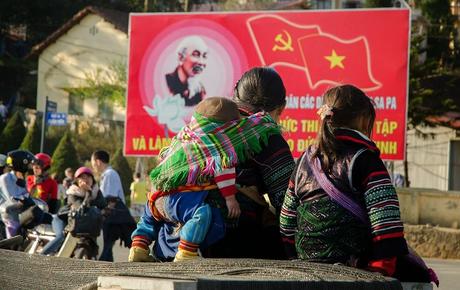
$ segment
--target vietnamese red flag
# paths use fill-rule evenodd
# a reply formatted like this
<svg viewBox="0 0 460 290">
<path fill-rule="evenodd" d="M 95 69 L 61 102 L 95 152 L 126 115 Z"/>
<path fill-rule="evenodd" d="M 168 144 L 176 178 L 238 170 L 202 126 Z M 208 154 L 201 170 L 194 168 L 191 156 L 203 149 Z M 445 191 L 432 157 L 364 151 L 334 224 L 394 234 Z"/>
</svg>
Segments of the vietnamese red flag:
<svg viewBox="0 0 460 290">
<path fill-rule="evenodd" d="M 310 35 L 314 35 L 319 33 L 319 26 L 315 25 L 299 25 L 280 16 L 276 15 L 257 15 L 248 19 L 247 24 L 250 34 L 260 60 L 263 65 L 278 66 L 282 65 L 305 71 L 304 63 L 302 59 L 298 39 Z"/>
<path fill-rule="evenodd" d="M 365 91 L 372 91 L 380 88 L 382 84 L 372 76 L 372 58 L 368 44 L 365 37 L 360 37 L 350 40 L 343 40 L 333 35 L 320 33 L 322 34 L 306 36 L 298 40 L 304 62 L 306 69 L 307 79 L 311 88 L 314 89 L 321 85 L 353 84 Z"/>
</svg>

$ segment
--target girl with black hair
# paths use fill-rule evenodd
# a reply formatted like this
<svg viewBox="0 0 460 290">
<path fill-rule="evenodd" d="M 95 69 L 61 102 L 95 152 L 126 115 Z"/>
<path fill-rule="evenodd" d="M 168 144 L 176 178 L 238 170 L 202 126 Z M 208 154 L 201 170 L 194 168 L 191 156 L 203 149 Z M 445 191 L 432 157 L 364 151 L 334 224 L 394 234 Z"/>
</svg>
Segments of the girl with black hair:
<svg viewBox="0 0 460 290">
<path fill-rule="evenodd" d="M 385 166 L 380 158 L 380 152 L 376 145 L 370 138 L 376 114 L 372 101 L 363 91 L 351 85 L 342 85 L 330 89 L 323 95 L 323 105 L 319 111 L 321 125 L 316 144 L 309 147 L 299 160 L 289 182 L 289 187 L 282 207 L 280 222 L 284 244 L 289 258 L 328 263 L 341 263 L 351 266 L 371 270 L 406 281 L 414 281 L 430 282 L 429 270 L 409 266 L 403 263 L 408 252 L 400 214 L 398 197 Z"/>
</svg>

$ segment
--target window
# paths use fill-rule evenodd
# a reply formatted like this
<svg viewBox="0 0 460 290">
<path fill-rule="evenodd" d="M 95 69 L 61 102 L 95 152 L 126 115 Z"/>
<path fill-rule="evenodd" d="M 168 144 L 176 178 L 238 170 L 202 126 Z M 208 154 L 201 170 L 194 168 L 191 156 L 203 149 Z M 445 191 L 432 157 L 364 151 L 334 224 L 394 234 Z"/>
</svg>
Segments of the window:
<svg viewBox="0 0 460 290">
<path fill-rule="evenodd" d="M 359 1 L 345 1 L 342 3 L 342 7 L 346 9 L 361 8 L 362 8 L 362 3 Z"/>
<path fill-rule="evenodd" d="M 114 106 L 110 101 L 104 100 L 100 102 L 99 101 L 98 109 L 100 118 L 109 120 L 113 119 L 113 106 Z"/>
<path fill-rule="evenodd" d="M 314 9 L 331 9 L 332 5 L 332 1 L 330 0 L 312 0 L 311 3 L 311 8 Z"/>
<path fill-rule="evenodd" d="M 70 93 L 69 96 L 69 102 L 68 113 L 70 114 L 79 115 L 83 115 L 83 103 L 84 101 L 82 97 L 81 96 Z"/>
</svg>

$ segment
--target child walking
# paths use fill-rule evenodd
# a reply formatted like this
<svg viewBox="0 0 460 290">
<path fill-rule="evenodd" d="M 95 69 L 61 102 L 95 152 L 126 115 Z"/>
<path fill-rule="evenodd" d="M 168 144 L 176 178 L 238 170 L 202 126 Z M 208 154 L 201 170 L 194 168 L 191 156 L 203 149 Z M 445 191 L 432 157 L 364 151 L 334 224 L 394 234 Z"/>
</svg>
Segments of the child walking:
<svg viewBox="0 0 460 290">
<path fill-rule="evenodd" d="M 350 85 L 342 85 L 330 89 L 324 94 L 323 105 L 319 111 L 321 125 L 316 144 L 309 147 L 299 160 L 292 175 L 282 208 L 280 220 L 281 233 L 289 257 L 325 263 L 340 263 L 383 273 L 385 275 L 399 278 L 411 276 L 414 282 L 420 279 L 430 280 L 425 273 L 412 271 L 400 263 L 409 252 L 404 235 L 400 214 L 398 197 L 385 166 L 380 158 L 380 151 L 370 138 L 376 114 L 372 101 L 359 89 Z"/>
<path fill-rule="evenodd" d="M 240 120 L 239 110 L 233 101 L 220 97 L 212 97 L 204 100 L 196 106 L 194 115 L 189 125 L 183 128 L 172 141 L 171 145 L 161 152 L 160 157 L 162 161 L 150 174 L 154 191 L 149 197 L 145 211 L 132 235 L 133 242 L 128 261 L 152 261 L 153 257 L 149 256 L 149 244 L 155 240 L 156 257 L 165 260 L 181 261 L 198 258 L 198 247 L 209 245 L 223 237 L 225 230 L 222 216 L 219 210 L 206 203 L 208 192 L 212 190 L 219 190 L 221 195 L 225 198 L 228 218 L 238 218 L 241 211 L 235 196 L 237 189 L 235 182 L 235 167 L 237 163 L 244 160 L 261 149 L 261 144 L 267 141 L 269 136 L 279 131 L 279 127 L 268 114 L 259 113 Z M 172 238 L 158 239 L 158 235 L 166 235 Z"/>
</svg>

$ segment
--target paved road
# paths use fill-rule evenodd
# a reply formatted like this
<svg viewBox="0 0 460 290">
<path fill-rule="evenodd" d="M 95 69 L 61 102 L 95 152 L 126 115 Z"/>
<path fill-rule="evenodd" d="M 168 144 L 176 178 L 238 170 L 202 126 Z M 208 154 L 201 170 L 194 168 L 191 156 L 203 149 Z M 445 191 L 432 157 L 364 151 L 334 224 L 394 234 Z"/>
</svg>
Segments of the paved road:
<svg viewBox="0 0 460 290">
<path fill-rule="evenodd" d="M 454 260 L 432 259 L 425 259 L 429 267 L 435 270 L 440 280 L 440 286 L 438 290 L 460 290 L 460 260 Z"/>
<path fill-rule="evenodd" d="M 126 262 L 128 261 L 129 249 L 119 245 L 119 239 L 115 244 L 113 248 L 114 260 L 116 262 Z M 99 255 L 101 254 L 103 247 L 103 241 L 102 234 L 98 237 L 97 241 L 99 248 Z"/>
</svg>

